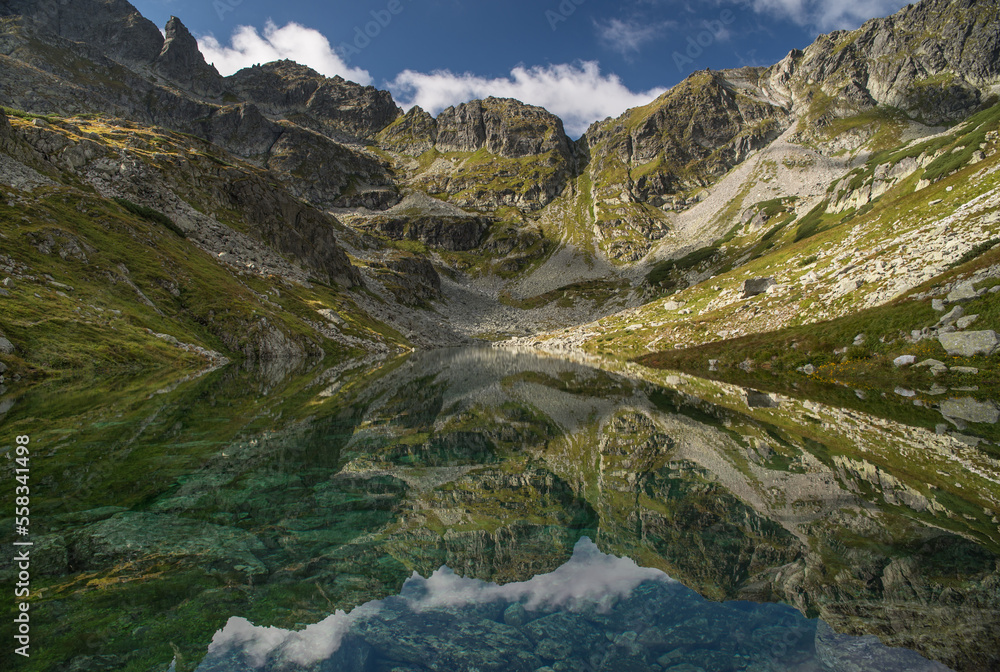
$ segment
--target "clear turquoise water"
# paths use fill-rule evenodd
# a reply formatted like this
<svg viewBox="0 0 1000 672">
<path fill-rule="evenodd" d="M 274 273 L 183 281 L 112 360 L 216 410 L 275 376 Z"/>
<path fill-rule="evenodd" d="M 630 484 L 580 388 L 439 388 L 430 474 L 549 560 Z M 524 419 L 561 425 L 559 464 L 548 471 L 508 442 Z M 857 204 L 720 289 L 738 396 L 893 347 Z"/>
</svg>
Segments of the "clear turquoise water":
<svg viewBox="0 0 1000 672">
<path fill-rule="evenodd" d="M 44 387 L 8 397 L 3 432 L 32 434 L 33 657 L 0 661 L 5 670 L 167 670 L 572 670 L 987 670 L 1000 668 L 1000 505 L 1000 469 L 990 426 L 950 420 L 934 409 L 833 389 L 822 403 L 669 374 L 600 371 L 580 362 L 489 349 L 429 352 L 394 361 L 233 367 L 186 380 L 157 377 Z M 8 555 L 0 568 L 5 586 L 16 576 Z"/>
</svg>

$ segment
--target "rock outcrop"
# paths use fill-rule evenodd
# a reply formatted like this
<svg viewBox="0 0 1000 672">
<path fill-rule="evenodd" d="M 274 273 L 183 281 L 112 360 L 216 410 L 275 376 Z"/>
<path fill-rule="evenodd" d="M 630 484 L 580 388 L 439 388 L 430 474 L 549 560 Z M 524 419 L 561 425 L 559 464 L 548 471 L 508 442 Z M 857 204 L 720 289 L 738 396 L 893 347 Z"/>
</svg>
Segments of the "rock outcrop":
<svg viewBox="0 0 1000 672">
<path fill-rule="evenodd" d="M 518 158 L 554 152 L 566 162 L 572 159 L 572 149 L 559 118 L 541 108 L 524 104 L 513 99 L 499 99 L 491 97 L 481 101 L 477 100 L 446 109 L 436 119 L 435 146 L 441 151 L 473 152 L 484 148 L 492 154 L 509 158 Z"/>
<path fill-rule="evenodd" d="M 171 17 L 166 26 L 163 46 L 153 65 L 154 72 L 183 88 L 196 94 L 214 98 L 222 95 L 223 85 L 222 78 L 214 66 L 207 64 L 194 37 L 177 17 Z"/>
<path fill-rule="evenodd" d="M 218 108 L 214 108 L 209 116 L 195 124 L 197 134 L 239 156 L 250 159 L 266 159 L 278 139 L 284 131 L 281 125 L 263 116 L 255 105 L 248 103 Z"/>
<path fill-rule="evenodd" d="M 226 90 L 234 97 L 254 103 L 266 114 L 293 120 L 298 124 L 333 138 L 353 141 L 369 138 L 390 124 L 402 113 L 388 92 L 347 81 L 340 77 L 327 78 L 312 69 L 288 60 L 282 60 L 241 70 L 225 79 Z"/>
<path fill-rule="evenodd" d="M 855 32 L 839 31 L 820 37 L 804 51 L 795 51 L 764 74 L 765 87 L 796 106 L 806 106 L 812 101 L 817 85 L 824 95 L 834 97 L 848 108 L 865 109 L 878 105 L 898 108 L 929 124 L 959 120 L 977 106 L 1000 77 L 1000 31 L 997 26 L 995 6 L 973 0 L 926 0 L 908 6 L 893 16 L 870 20 Z"/>
<path fill-rule="evenodd" d="M 434 117 L 418 106 L 414 106 L 404 115 L 380 132 L 378 138 L 378 144 L 387 150 L 410 156 L 418 156 L 434 148 L 437 137 L 437 124 Z"/>
<path fill-rule="evenodd" d="M 127 65 L 148 65 L 155 61 L 163 48 L 164 38 L 155 25 L 141 15 L 135 7 L 125 0 L 54 0 L 50 2 L 39 2 L 35 0 L 6 0 L 0 7 L 0 15 L 11 16 L 20 15 L 30 22 L 32 30 L 45 34 L 54 35 L 73 42 L 82 42 L 93 46 L 112 59 Z"/>
<path fill-rule="evenodd" d="M 478 247 L 483 241 L 491 225 L 490 219 L 483 217 L 415 216 L 378 215 L 368 218 L 359 224 L 360 228 L 393 240 L 412 240 L 421 242 L 431 247 L 452 251 L 467 251 Z"/>
<path fill-rule="evenodd" d="M 551 202 L 564 188 L 574 173 L 576 165 L 575 147 L 566 134 L 560 119 L 543 109 L 514 100 L 491 98 L 448 107 L 435 119 L 417 106 L 380 133 L 378 138 L 383 149 L 410 156 L 420 155 L 433 149 L 446 156 L 418 174 L 408 183 L 428 193 L 439 195 L 463 207 L 491 210 L 504 206 L 536 211 Z"/>
</svg>

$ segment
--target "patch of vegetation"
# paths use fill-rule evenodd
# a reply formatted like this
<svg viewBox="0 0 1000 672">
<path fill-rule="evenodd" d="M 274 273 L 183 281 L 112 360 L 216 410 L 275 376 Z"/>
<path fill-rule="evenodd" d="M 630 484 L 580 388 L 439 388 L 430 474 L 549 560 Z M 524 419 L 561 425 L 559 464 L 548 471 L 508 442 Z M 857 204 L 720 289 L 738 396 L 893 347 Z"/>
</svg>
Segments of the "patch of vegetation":
<svg viewBox="0 0 1000 672">
<path fill-rule="evenodd" d="M 181 238 L 186 238 L 185 232 L 178 226 L 166 215 L 152 208 L 140 205 L 123 198 L 115 197 L 114 201 L 130 212 L 147 220 L 163 225 Z"/>
<path fill-rule="evenodd" d="M 996 237 L 977 245 L 970 249 L 957 260 L 948 266 L 948 268 L 955 268 L 974 260 L 986 253 L 996 246 L 1000 244 L 1000 237 Z"/>
<path fill-rule="evenodd" d="M 805 215 L 800 222 L 795 234 L 793 241 L 798 242 L 815 235 L 823 230 L 824 216 L 830 201 L 823 201 L 816 206 Z"/>
<path fill-rule="evenodd" d="M 606 280 L 600 279 L 575 282 L 533 297 L 522 299 L 516 299 L 508 292 L 501 293 L 500 300 L 503 304 L 526 310 L 538 308 L 556 302 L 561 307 L 572 307 L 577 301 L 586 300 L 593 301 L 600 307 L 628 287 L 628 282 L 624 280 Z"/>
<path fill-rule="evenodd" d="M 662 261 L 656 264 L 646 277 L 647 282 L 653 285 L 660 285 L 669 278 L 674 271 L 684 272 L 691 269 L 715 256 L 719 248 L 717 243 L 713 245 L 698 249 L 678 259 L 671 259 Z"/>
<path fill-rule="evenodd" d="M 56 123 L 61 120 L 57 115 L 51 114 L 39 114 L 31 113 L 21 110 L 4 106 L 0 106 L 0 109 L 8 116 L 19 118 L 27 120 L 41 119 L 50 123 Z"/>
</svg>

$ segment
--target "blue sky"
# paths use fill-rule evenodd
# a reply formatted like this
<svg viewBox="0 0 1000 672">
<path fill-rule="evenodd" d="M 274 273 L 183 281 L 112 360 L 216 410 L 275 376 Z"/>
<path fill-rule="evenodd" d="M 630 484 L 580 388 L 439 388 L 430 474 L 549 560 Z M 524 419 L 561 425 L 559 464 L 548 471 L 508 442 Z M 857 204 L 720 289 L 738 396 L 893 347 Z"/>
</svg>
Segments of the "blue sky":
<svg viewBox="0 0 1000 672">
<path fill-rule="evenodd" d="M 591 122 L 647 102 L 695 70 L 773 64 L 794 48 L 806 47 L 819 32 L 856 27 L 869 18 L 891 14 L 907 3 L 897 0 L 624 0 L 375 0 L 318 2 L 303 0 L 131 0 L 142 13 L 162 28 L 171 15 L 177 15 L 198 39 L 207 58 L 225 75 L 250 64 L 288 57 L 328 74 L 390 90 L 401 107 L 418 104 L 435 114 L 446 106 L 490 95 L 519 98 L 525 102 L 543 106 L 562 117 L 570 134 L 578 137 Z"/>
</svg>

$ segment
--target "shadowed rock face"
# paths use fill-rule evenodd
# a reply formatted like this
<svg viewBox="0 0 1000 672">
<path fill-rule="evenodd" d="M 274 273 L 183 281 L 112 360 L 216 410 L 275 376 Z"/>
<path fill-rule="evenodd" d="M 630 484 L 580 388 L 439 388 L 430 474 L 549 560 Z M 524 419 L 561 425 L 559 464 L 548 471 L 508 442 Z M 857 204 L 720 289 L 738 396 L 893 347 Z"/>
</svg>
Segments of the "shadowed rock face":
<svg viewBox="0 0 1000 672">
<path fill-rule="evenodd" d="M 237 98 L 255 103 L 267 114 L 283 117 L 336 139 L 366 139 L 388 125 L 402 113 L 388 92 L 347 81 L 340 77 L 328 78 L 307 67 L 288 60 L 284 60 L 241 70 L 225 80 L 226 89 Z"/>
<path fill-rule="evenodd" d="M 0 6 L 0 15 L 21 15 L 29 18 L 35 29 L 73 41 L 86 42 L 98 47 L 107 55 L 126 64 L 135 65 L 149 65 L 160 55 L 165 39 L 155 25 L 143 17 L 127 0 L 54 0 L 50 3 L 37 0 L 5 0 Z"/>
<path fill-rule="evenodd" d="M 227 148 L 236 155 L 248 158 L 267 156 L 272 148 L 284 131 L 280 125 L 264 117 L 255 105 L 248 103 L 214 109 L 212 115 L 198 123 L 199 134 L 214 143 Z"/>
<path fill-rule="evenodd" d="M 223 86 L 222 77 L 214 67 L 207 64 L 195 39 L 177 17 L 171 17 L 166 26 L 163 46 L 153 65 L 154 71 L 182 87 L 199 95 L 214 97 L 221 95 Z"/>
<path fill-rule="evenodd" d="M 432 247 L 454 251 L 466 251 L 474 249 L 482 243 L 491 223 L 487 218 L 475 217 L 422 216 L 399 217 L 387 216 L 374 216 L 366 219 L 359 227 L 374 232 L 394 240 L 416 240 Z"/>
</svg>

